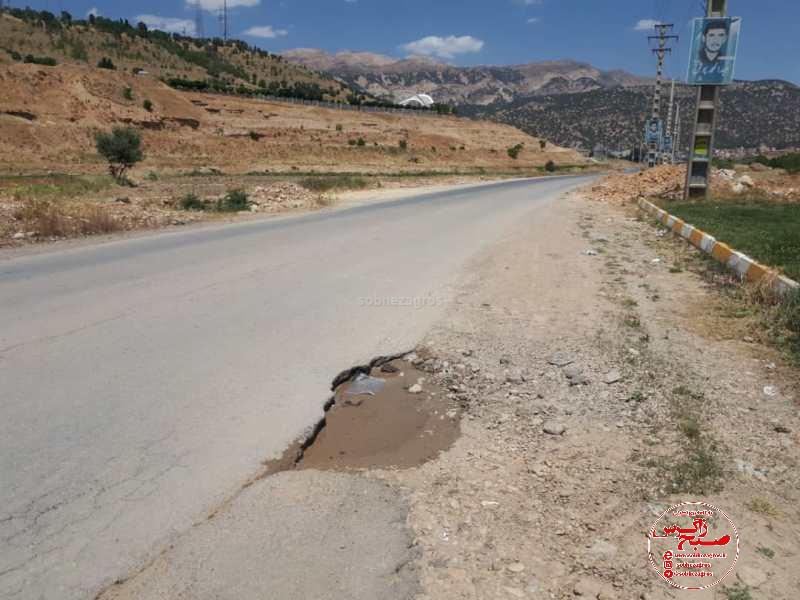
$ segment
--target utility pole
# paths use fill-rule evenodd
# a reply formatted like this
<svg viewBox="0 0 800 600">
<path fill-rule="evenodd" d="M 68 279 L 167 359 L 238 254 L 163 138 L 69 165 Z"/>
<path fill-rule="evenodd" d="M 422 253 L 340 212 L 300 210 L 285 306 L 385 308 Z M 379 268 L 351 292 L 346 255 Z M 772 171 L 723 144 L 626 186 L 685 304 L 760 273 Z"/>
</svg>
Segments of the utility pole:
<svg viewBox="0 0 800 600">
<path fill-rule="evenodd" d="M 667 118 L 667 122 L 665 130 L 665 141 L 669 139 L 669 145 L 665 144 L 666 150 L 662 155 L 662 164 L 672 164 L 674 155 L 673 148 L 674 141 L 673 134 L 674 95 L 675 93 L 675 80 L 672 79 L 671 85 L 669 105 Z"/>
<path fill-rule="evenodd" d="M 680 105 L 679 101 L 676 105 L 676 112 L 674 129 L 672 151 L 672 157 L 671 161 L 673 165 L 675 162 L 676 147 L 680 144 L 681 127 L 680 114 Z"/>
<path fill-rule="evenodd" d="M 657 57 L 657 72 L 651 122 L 660 122 L 661 94 L 661 83 L 662 79 L 664 62 L 666 54 L 671 53 L 673 49 L 667 46 L 671 40 L 677 40 L 678 36 L 670 34 L 675 24 L 662 23 L 654 25 L 657 35 L 648 37 L 648 39 L 657 41 L 657 47 L 651 50 Z M 660 144 L 654 140 L 652 139 L 646 141 L 648 148 L 648 166 L 653 168 L 656 164 L 661 150 Z"/>
<path fill-rule="evenodd" d="M 714 134 L 717 123 L 719 111 L 720 85 L 702 85 L 698 87 L 695 122 L 690 148 L 685 189 L 685 199 L 703 199 L 708 198 L 711 168 L 714 150 Z M 722 18 L 727 16 L 728 0 L 706 0 L 706 18 Z"/>
</svg>

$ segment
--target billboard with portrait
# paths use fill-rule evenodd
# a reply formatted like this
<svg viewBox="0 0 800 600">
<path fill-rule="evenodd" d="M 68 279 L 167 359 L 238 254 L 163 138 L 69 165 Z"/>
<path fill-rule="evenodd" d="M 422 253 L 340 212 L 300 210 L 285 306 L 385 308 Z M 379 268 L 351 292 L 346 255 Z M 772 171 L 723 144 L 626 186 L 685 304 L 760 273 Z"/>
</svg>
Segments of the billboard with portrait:
<svg viewBox="0 0 800 600">
<path fill-rule="evenodd" d="M 645 129 L 645 140 L 647 145 L 655 144 L 660 147 L 663 133 L 663 122 L 659 119 L 649 119 L 646 124 Z"/>
<path fill-rule="evenodd" d="M 688 78 L 688 83 L 695 85 L 725 85 L 733 82 L 735 63 L 741 26 L 741 19 L 737 17 L 728 17 L 724 18 L 700 18 L 694 19 Z"/>
</svg>

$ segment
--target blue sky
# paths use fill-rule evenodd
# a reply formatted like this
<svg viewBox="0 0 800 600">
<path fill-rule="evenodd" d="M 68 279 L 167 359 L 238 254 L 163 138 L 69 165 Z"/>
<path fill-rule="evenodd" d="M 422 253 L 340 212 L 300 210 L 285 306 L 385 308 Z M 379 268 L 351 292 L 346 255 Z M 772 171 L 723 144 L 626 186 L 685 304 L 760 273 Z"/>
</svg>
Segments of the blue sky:
<svg viewBox="0 0 800 600">
<path fill-rule="evenodd" d="M 299 47 L 316 47 L 330 51 L 361 50 L 401 57 L 413 52 L 429 54 L 458 65 L 505 64 L 568 58 L 589 62 L 602 69 L 620 68 L 642 75 L 654 74 L 654 59 L 647 49 L 647 31 L 636 30 L 640 21 L 655 20 L 674 22 L 681 39 L 667 65 L 668 76 L 685 77 L 689 38 L 688 20 L 702 13 L 702 0 L 289 0 L 230 0 L 230 34 L 274 52 Z M 736 76 L 741 79 L 783 78 L 800 84 L 800 2 L 796 0 L 729 0 L 731 15 L 744 18 Z M 192 31 L 195 13 L 187 0 L 145 0 L 121 2 L 102 0 L 31 0 L 28 4 L 37 9 L 68 10 L 75 15 L 85 15 L 91 8 L 108 17 L 134 20 L 146 14 L 152 24 L 161 23 L 161 28 Z M 205 8 L 204 28 L 207 35 L 219 33 L 214 10 L 224 0 L 200 0 Z M 11 0 L 16 7 L 22 0 Z"/>
</svg>

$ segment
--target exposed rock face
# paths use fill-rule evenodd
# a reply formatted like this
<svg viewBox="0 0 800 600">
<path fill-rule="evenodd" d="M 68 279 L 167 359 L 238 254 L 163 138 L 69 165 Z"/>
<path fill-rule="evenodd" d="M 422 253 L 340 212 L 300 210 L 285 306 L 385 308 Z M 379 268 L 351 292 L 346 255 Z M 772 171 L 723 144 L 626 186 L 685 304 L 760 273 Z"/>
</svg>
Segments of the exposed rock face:
<svg viewBox="0 0 800 600">
<path fill-rule="evenodd" d="M 522 65 L 458 67 L 425 57 L 413 57 L 401 59 L 370 53 L 343 52 L 333 55 L 312 48 L 286 51 L 283 56 L 290 62 L 333 75 L 355 88 L 374 95 L 400 100 L 409 95 L 420 92 L 431 94 L 437 101 L 459 104 L 487 105 L 496 102 L 509 102 L 524 96 L 553 93 L 572 93 L 617 86 L 640 84 L 647 80 L 622 71 L 601 71 L 588 64 L 568 60 L 531 63 Z"/>
</svg>

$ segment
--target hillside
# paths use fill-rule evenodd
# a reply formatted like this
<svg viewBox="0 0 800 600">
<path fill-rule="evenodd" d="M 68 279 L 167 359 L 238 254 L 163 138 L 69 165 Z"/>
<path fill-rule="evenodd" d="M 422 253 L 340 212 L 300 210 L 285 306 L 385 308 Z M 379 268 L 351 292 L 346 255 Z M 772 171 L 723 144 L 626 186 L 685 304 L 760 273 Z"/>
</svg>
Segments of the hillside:
<svg viewBox="0 0 800 600">
<path fill-rule="evenodd" d="M 652 87 L 618 87 L 571 94 L 552 94 L 523 98 L 510 102 L 498 102 L 488 106 L 459 107 L 460 114 L 492 119 L 515 126 L 533 135 L 541 136 L 568 147 L 579 144 L 585 148 L 592 148 L 598 144 L 613 148 L 630 148 L 640 143 L 645 119 L 652 101 Z M 738 82 L 723 90 L 717 141 L 718 148 L 757 148 L 762 144 L 777 148 L 800 147 L 800 88 L 790 83 L 781 81 Z M 682 105 L 682 148 L 689 146 L 696 92 L 688 86 L 677 86 L 676 98 Z"/>
<path fill-rule="evenodd" d="M 239 41 L 191 38 L 147 29 L 143 24 L 134 26 L 125 21 L 114 21 L 100 17 L 90 17 L 90 21 L 76 21 L 65 15 L 57 19 L 51 13 L 28 10 L 7 9 L 0 13 L 0 64 L 19 62 L 34 62 L 96 66 L 101 59 L 110 59 L 116 69 L 127 72 L 142 72 L 166 80 L 175 79 L 213 87 L 251 90 L 278 95 L 344 101 L 353 92 L 341 83 L 297 65 L 287 63 L 284 59 Z"/>
<path fill-rule="evenodd" d="M 250 98 L 175 90 L 153 78 L 77 65 L 44 66 L 29 64 L 0 65 L 0 171 L 13 172 L 63 171 L 73 173 L 102 172 L 105 168 L 94 149 L 94 132 L 117 125 L 131 125 L 142 131 L 147 159 L 143 167 L 163 172 L 189 168 L 212 167 L 234 173 L 262 170 L 281 171 L 320 169 L 335 171 L 411 171 L 466 168 L 504 169 L 540 166 L 551 159 L 560 164 L 579 162 L 576 153 L 550 146 L 542 153 L 538 140 L 510 126 L 455 117 L 368 113 L 264 101 Z M 507 148 L 523 143 L 525 149 L 517 160 L 509 159 Z M 151 112 L 143 107 L 144 99 L 153 103 Z"/>
<path fill-rule="evenodd" d="M 488 105 L 494 102 L 503 102 L 538 94 L 578 92 L 644 83 L 644 79 L 622 71 L 602 71 L 588 64 L 567 60 L 541 62 L 510 66 L 457 67 L 425 57 L 398 59 L 382 55 L 359 52 L 343 52 L 331 54 L 315 49 L 296 49 L 282 53 L 287 61 L 334 76 L 356 89 L 381 97 L 399 100 L 419 92 L 431 94 L 438 102 L 456 104 Z"/>
</svg>

